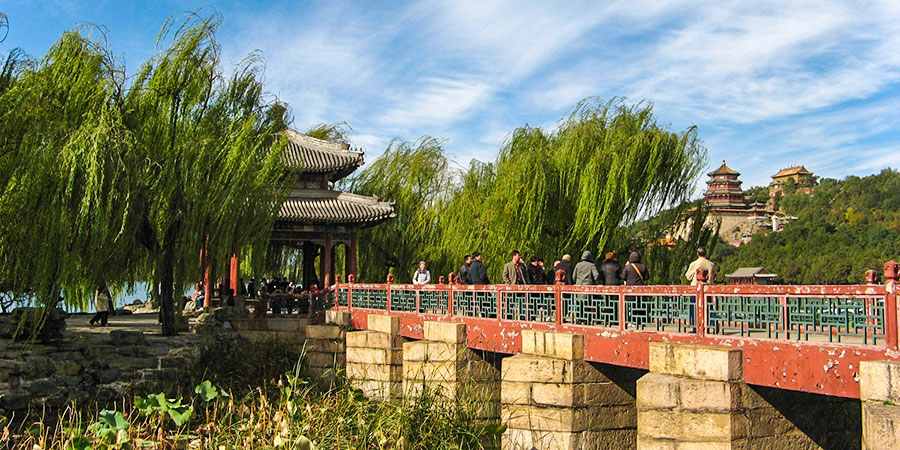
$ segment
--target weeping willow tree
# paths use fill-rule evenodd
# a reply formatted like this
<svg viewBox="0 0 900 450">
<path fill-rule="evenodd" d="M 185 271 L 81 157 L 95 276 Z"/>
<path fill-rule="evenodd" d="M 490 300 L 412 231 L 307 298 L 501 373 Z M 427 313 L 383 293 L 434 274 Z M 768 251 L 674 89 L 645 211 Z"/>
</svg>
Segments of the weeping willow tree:
<svg viewBox="0 0 900 450">
<path fill-rule="evenodd" d="M 39 302 L 54 305 L 62 289 L 68 302 L 85 305 L 98 284 L 132 284 L 137 281 L 150 281 L 152 295 L 160 300 L 164 335 L 175 334 L 174 298 L 187 282 L 198 280 L 203 266 L 220 266 L 235 252 L 264 253 L 269 230 L 292 182 L 283 171 L 284 141 L 276 135 L 286 124 L 286 108 L 264 97 L 259 57 L 251 55 L 228 77 L 222 73 L 215 36 L 220 18 L 188 15 L 184 20 L 169 20 L 158 37 L 159 52 L 142 66 L 128 87 L 105 42 L 92 39 L 79 32 L 67 32 L 41 60 L 27 66 L 0 96 L 0 163 L 4 168 L 0 180 L 0 280 L 13 292 L 33 292 Z M 205 261 L 199 261 L 200 249 L 205 249 Z"/>
<path fill-rule="evenodd" d="M 361 275 L 371 282 L 380 277 L 365 271 L 374 265 L 399 267 L 411 272 L 420 258 L 431 262 L 433 276 L 457 270 L 465 254 L 482 251 L 491 279 L 499 279 L 499 271 L 513 249 L 527 254 L 559 259 L 564 253 L 577 255 L 586 248 L 598 252 L 625 245 L 629 238 L 621 234 L 622 227 L 687 201 L 706 158 L 694 127 L 678 133 L 656 124 L 650 103 L 631 105 L 620 99 L 609 101 L 588 99 L 580 103 L 553 132 L 526 126 L 512 131 L 492 164 L 473 161 L 466 172 L 457 173 L 450 169 L 439 142 L 427 138 L 416 145 L 393 143 L 386 153 L 349 183 L 352 190 L 397 201 L 397 219 L 373 229 L 359 242 L 367 247 L 361 254 Z M 673 223 L 661 224 L 646 235 L 655 237 Z"/>
<path fill-rule="evenodd" d="M 510 251 L 516 249 L 526 254 L 560 258 L 565 252 L 576 255 L 586 248 L 596 253 L 616 246 L 616 231 L 642 217 L 648 217 L 686 201 L 705 162 L 705 150 L 698 140 L 696 129 L 692 127 L 683 132 L 674 132 L 657 124 L 650 103 L 631 105 L 620 99 L 609 101 L 587 99 L 579 104 L 568 117 L 552 132 L 526 126 L 512 132 L 493 165 L 475 165 L 465 176 L 461 188 L 453 198 L 444 215 L 443 253 L 461 255 L 478 249 L 485 255 L 492 277 L 496 278 Z"/>
<path fill-rule="evenodd" d="M 135 266 L 133 255 L 122 250 L 130 239 L 129 191 L 134 181 L 130 170 L 141 162 L 130 150 L 131 136 L 122 124 L 118 102 L 124 77 L 104 42 L 86 38 L 80 31 L 66 32 L 41 60 L 22 64 L 0 95 L 0 203 L 0 278 L 11 292 L 28 292 L 38 301 L 51 307 L 56 304 L 63 288 L 67 301 L 84 304 L 98 284 L 122 282 L 129 280 L 129 269 Z"/>
<path fill-rule="evenodd" d="M 138 235 L 146 255 L 144 269 L 154 294 L 160 298 L 164 334 L 175 334 L 173 298 L 185 281 L 199 279 L 202 266 L 218 267 L 239 251 L 263 252 L 274 218 L 292 183 L 284 178 L 284 140 L 273 137 L 285 127 L 284 107 L 274 107 L 264 99 L 258 58 L 252 55 L 240 65 L 232 76 L 224 77 L 220 70 L 219 49 L 214 37 L 220 22 L 218 17 L 202 18 L 192 15 L 183 21 L 167 23 L 157 40 L 161 44 L 171 37 L 170 45 L 141 67 L 124 101 L 124 120 L 133 134 L 134 149 L 147 162 L 139 169 L 135 214 L 140 225 Z M 205 260 L 197 264 L 200 248 L 205 249 Z"/>
<path fill-rule="evenodd" d="M 397 217 L 374 228 L 363 230 L 359 237 L 359 275 L 361 280 L 380 281 L 393 269 L 398 281 L 409 281 L 416 263 L 423 259 L 438 267 L 444 267 L 436 253 L 441 239 L 440 217 L 447 203 L 452 181 L 452 173 L 441 142 L 433 138 L 426 137 L 414 142 L 393 141 L 382 156 L 369 165 L 356 176 L 347 180 L 340 187 L 360 194 L 374 196 L 394 202 Z"/>
</svg>

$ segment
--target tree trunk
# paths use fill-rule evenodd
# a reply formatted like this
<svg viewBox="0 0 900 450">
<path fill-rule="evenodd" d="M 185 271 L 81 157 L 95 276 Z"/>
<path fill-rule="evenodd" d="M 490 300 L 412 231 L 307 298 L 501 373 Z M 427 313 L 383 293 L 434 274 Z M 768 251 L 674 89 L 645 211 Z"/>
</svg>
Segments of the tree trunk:
<svg viewBox="0 0 900 450">
<path fill-rule="evenodd" d="M 173 336 L 177 335 L 177 330 L 175 318 L 174 295 L 175 245 L 176 247 L 175 237 L 177 234 L 178 223 L 171 226 L 167 232 L 165 238 L 160 266 L 161 274 L 161 284 L 160 288 L 161 298 L 160 313 L 162 325 L 162 332 L 164 336 Z"/>
</svg>

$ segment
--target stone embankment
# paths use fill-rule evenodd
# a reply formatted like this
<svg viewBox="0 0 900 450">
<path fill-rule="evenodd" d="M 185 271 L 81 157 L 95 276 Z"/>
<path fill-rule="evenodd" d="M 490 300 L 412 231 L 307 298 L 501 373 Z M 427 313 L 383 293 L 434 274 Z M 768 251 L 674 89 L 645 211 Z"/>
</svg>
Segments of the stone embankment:
<svg viewBox="0 0 900 450">
<path fill-rule="evenodd" d="M 174 337 L 161 336 L 156 314 L 132 314 L 112 317 L 108 327 L 93 327 L 88 324 L 89 315 L 72 315 L 69 319 L 52 323 L 53 330 L 48 332 L 51 337 L 33 342 L 17 342 L 10 339 L 8 334 L 0 340 L 0 415 L 19 413 L 28 409 L 59 408 L 73 401 L 83 404 L 97 402 L 101 404 L 120 399 L 124 396 L 161 390 L 187 375 L 192 363 L 197 360 L 209 340 L 204 334 L 184 333 Z M 11 322 L 11 316 L 6 316 L 5 322 Z"/>
</svg>

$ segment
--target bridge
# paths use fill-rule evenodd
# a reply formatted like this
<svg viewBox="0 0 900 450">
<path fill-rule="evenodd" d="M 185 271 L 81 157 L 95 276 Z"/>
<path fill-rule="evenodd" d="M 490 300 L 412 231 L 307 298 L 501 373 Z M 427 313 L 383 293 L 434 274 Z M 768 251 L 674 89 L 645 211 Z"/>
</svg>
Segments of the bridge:
<svg viewBox="0 0 900 450">
<path fill-rule="evenodd" d="M 236 330 L 257 335 L 267 329 L 290 341 L 304 339 L 309 370 L 327 385 L 340 373 L 370 397 L 401 401 L 413 400 L 428 386 L 450 399 L 481 398 L 475 420 L 500 421 L 508 426 L 502 437 L 503 449 L 795 449 L 900 449 L 900 352 L 898 348 L 898 310 L 895 288 L 900 277 L 900 263 L 886 263 L 882 285 L 869 273 L 869 284 L 836 286 L 776 286 L 718 285 L 675 286 L 465 285 L 444 282 L 423 286 L 391 283 L 367 284 L 339 281 L 313 300 L 313 312 L 324 310 L 324 324 L 320 313 L 307 314 L 302 325 L 291 324 L 299 318 L 266 316 L 267 325 L 235 322 Z"/>
<path fill-rule="evenodd" d="M 898 349 L 897 301 L 892 289 L 895 273 L 886 273 L 887 284 L 823 286 L 800 285 L 786 286 L 716 285 L 678 286 L 574 286 L 561 284 L 521 286 L 501 285 L 470 286 L 451 284 L 427 285 L 338 283 L 334 286 L 333 309 L 350 312 L 354 329 L 367 329 L 366 317 L 373 313 L 399 316 L 401 334 L 407 338 L 423 339 L 423 321 L 447 321 L 465 323 L 469 348 L 514 355 L 522 350 L 521 332 L 527 329 L 583 335 L 585 344 L 584 360 L 647 370 L 649 366 L 649 342 L 665 342 L 739 349 L 743 350 L 745 378 L 749 384 L 845 397 L 860 398 L 858 372 L 861 361 L 900 360 Z"/>
</svg>

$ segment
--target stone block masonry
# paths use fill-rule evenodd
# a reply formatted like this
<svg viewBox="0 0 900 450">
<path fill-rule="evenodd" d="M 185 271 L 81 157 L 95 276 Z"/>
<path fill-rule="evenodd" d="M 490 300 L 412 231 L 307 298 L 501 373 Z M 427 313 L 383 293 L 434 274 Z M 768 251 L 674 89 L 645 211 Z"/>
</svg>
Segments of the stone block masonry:
<svg viewBox="0 0 900 450">
<path fill-rule="evenodd" d="M 860 364 L 860 389 L 862 409 L 862 450 L 875 450 L 900 449 L 900 362 L 876 361 L 865 361 Z"/>
<path fill-rule="evenodd" d="M 490 422 L 496 422 L 499 418 L 500 371 L 474 351 L 466 346 L 466 324 L 449 322 L 433 322 L 425 321 L 423 327 L 425 340 L 403 343 L 403 393 L 406 401 L 417 401 L 425 392 L 438 396 L 439 400 L 454 402 L 467 410 L 471 417 Z"/>
<path fill-rule="evenodd" d="M 637 381 L 638 434 L 637 445 L 638 450 L 725 449 L 820 449 L 814 441 L 804 434 L 777 410 L 743 382 L 743 360 L 741 350 L 663 343 L 650 343 L 650 372 Z"/>
<path fill-rule="evenodd" d="M 307 325 L 306 330 L 306 360 L 309 374 L 311 378 L 317 380 L 320 388 L 327 389 L 334 387 L 338 376 L 342 376 L 346 366 L 346 335 L 349 324 L 350 313 L 335 311 L 326 311 L 326 325 Z"/>
<path fill-rule="evenodd" d="M 346 375 L 352 386 L 362 390 L 369 398 L 390 399 L 398 399 L 402 397 L 403 345 L 406 341 L 399 333 L 399 317 L 370 314 L 368 318 L 368 330 L 346 332 Z"/>
<path fill-rule="evenodd" d="M 501 379 L 501 418 L 508 428 L 503 437 L 502 447 L 509 450 L 552 449 L 634 449 L 636 436 L 636 416 L 634 398 L 584 359 L 584 340 L 582 335 L 525 330 L 521 333 L 523 353 L 503 360 Z"/>
</svg>

